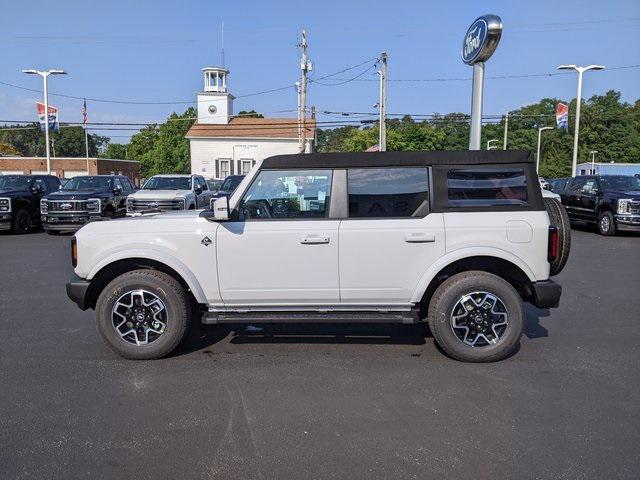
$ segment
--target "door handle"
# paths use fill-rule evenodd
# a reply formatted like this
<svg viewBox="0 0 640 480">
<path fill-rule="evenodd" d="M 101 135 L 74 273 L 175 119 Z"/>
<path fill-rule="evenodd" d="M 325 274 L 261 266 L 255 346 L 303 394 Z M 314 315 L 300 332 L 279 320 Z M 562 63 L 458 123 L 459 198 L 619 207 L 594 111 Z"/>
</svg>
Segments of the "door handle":
<svg viewBox="0 0 640 480">
<path fill-rule="evenodd" d="M 303 244 L 327 244 L 330 242 L 330 238 L 326 236 L 316 235 L 305 235 L 307 236 L 302 236 L 300 239 L 300 243 Z"/>
<path fill-rule="evenodd" d="M 426 243 L 435 242 L 435 234 L 431 233 L 419 232 L 414 232 L 405 234 L 405 242 L 410 243 Z"/>
</svg>

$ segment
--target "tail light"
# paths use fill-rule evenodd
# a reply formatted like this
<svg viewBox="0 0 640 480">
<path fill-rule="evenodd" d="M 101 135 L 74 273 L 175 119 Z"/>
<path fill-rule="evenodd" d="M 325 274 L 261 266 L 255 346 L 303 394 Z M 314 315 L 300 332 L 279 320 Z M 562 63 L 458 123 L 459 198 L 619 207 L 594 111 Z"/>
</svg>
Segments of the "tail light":
<svg viewBox="0 0 640 480">
<path fill-rule="evenodd" d="M 77 241 L 75 236 L 74 235 L 71 239 L 71 254 L 72 266 L 75 268 L 77 265 Z"/>
<path fill-rule="evenodd" d="M 559 236 L 557 227 L 553 225 L 549 227 L 548 246 L 548 261 L 551 262 L 555 261 L 558 257 L 559 251 Z"/>
</svg>

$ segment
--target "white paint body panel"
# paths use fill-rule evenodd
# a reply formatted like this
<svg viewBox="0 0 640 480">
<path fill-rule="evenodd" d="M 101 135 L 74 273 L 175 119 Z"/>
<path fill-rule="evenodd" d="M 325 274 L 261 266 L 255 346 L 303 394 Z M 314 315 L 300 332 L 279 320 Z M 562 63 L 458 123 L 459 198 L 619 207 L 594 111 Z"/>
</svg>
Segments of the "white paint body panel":
<svg viewBox="0 0 640 480">
<path fill-rule="evenodd" d="M 424 272 L 445 253 L 445 239 L 443 215 L 439 213 L 432 213 L 424 218 L 343 220 L 340 225 L 340 263 L 341 301 L 347 303 L 382 304 L 407 304 L 417 284 Z"/>
<path fill-rule="evenodd" d="M 272 221 L 230 222 L 222 224 L 217 231 L 217 243 L 220 290 L 224 304 L 238 305 L 291 304 L 331 304 L 339 302 L 338 255 L 338 232 L 339 220 L 276 220 Z M 301 243 L 306 239 L 311 243 Z"/>
</svg>

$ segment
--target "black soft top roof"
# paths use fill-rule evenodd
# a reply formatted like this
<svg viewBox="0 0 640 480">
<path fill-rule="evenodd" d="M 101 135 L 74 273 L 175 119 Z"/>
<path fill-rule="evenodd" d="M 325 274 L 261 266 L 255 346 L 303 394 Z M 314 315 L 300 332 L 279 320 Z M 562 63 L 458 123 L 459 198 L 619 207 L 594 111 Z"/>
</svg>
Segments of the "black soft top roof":
<svg viewBox="0 0 640 480">
<path fill-rule="evenodd" d="M 435 151 L 413 152 L 356 152 L 297 154 L 272 156 L 263 161 L 261 168 L 266 169 L 309 168 L 379 167 L 390 166 L 416 166 L 449 165 L 507 164 L 512 163 L 533 163 L 534 159 L 529 150 L 485 151 L 468 151 Z"/>
</svg>

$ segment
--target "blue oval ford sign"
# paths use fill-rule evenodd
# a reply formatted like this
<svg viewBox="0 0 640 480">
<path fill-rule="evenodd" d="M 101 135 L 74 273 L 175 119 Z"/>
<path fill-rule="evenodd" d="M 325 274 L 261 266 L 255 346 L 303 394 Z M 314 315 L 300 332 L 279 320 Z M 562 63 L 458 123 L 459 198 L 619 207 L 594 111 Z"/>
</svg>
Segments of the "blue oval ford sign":
<svg viewBox="0 0 640 480">
<path fill-rule="evenodd" d="M 486 15 L 476 19 L 468 29 L 463 41 L 462 50 L 462 58 L 464 62 L 471 65 L 478 62 L 486 61 L 494 52 L 500 40 L 502 28 L 502 23 L 500 17 L 493 15 Z"/>
</svg>

